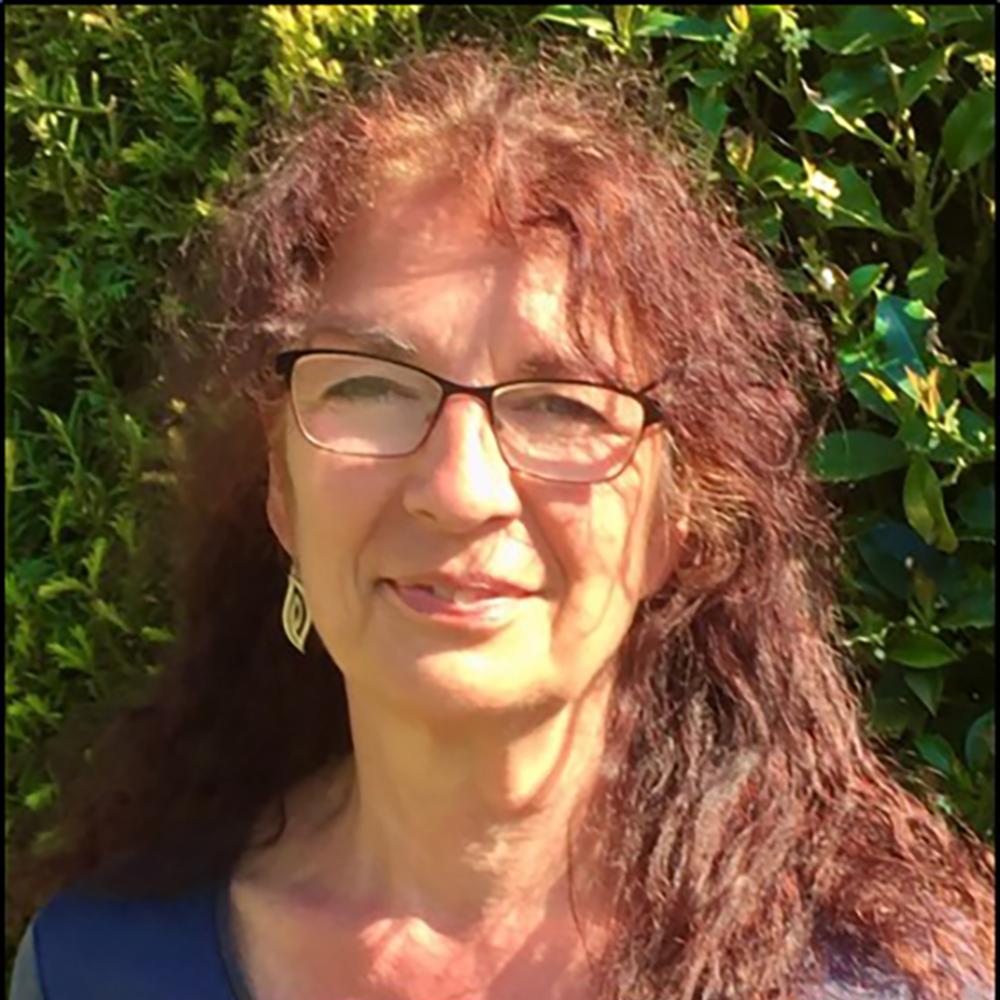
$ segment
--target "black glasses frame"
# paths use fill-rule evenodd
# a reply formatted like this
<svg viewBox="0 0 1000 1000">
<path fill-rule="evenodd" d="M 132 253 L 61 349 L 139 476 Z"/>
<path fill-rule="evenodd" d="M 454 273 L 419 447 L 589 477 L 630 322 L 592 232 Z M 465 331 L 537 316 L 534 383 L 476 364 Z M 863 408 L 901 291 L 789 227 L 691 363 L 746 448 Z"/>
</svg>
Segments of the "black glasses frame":
<svg viewBox="0 0 1000 1000">
<path fill-rule="evenodd" d="M 432 431 L 447 400 L 454 395 L 472 396 L 485 404 L 495 434 L 496 430 L 493 396 L 499 390 L 515 386 L 545 384 L 581 385 L 610 390 L 633 399 L 643 407 L 643 422 L 637 433 L 634 447 L 620 469 L 612 475 L 599 480 L 561 480 L 517 468 L 519 473 L 555 481 L 600 482 L 615 478 L 630 461 L 647 428 L 665 420 L 665 415 L 660 405 L 645 394 L 662 382 L 663 378 L 655 380 L 639 390 L 632 390 L 622 386 L 582 379 L 566 379 L 540 378 L 511 380 L 487 386 L 471 386 L 452 381 L 411 363 L 383 357 L 365 352 L 330 348 L 304 348 L 282 351 L 275 357 L 275 372 L 285 380 L 286 386 L 290 391 L 293 366 L 300 358 L 317 355 L 360 357 L 400 366 L 428 377 L 441 387 L 441 397 L 424 434 L 411 450 L 394 456 L 373 456 L 378 457 L 403 457 L 418 451 Z"/>
</svg>

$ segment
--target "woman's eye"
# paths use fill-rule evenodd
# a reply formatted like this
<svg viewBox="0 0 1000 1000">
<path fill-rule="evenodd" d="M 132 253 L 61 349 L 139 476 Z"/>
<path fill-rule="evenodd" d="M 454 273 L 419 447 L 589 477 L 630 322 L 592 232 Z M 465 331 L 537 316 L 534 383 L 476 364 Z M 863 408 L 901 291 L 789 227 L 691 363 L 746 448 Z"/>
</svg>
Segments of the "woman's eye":
<svg viewBox="0 0 1000 1000">
<path fill-rule="evenodd" d="M 345 400 L 389 398 L 411 399 L 416 397 L 412 391 L 399 384 L 387 379 L 371 376 L 363 376 L 344 380 L 327 387 L 323 394 L 325 398 L 341 399 Z"/>
<path fill-rule="evenodd" d="M 530 409 L 542 414 L 571 419 L 591 423 L 605 423 L 605 418 L 599 412 L 579 401 L 571 398 L 557 395 L 549 395 L 538 398 L 530 404 Z"/>
</svg>

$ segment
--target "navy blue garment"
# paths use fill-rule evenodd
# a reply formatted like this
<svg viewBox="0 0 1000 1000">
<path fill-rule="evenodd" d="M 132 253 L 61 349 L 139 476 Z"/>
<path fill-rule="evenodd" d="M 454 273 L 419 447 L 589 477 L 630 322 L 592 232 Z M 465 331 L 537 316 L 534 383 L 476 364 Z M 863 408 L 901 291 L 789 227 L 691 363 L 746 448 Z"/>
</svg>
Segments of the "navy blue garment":
<svg viewBox="0 0 1000 1000">
<path fill-rule="evenodd" d="M 250 998 L 233 955 L 228 926 L 228 898 L 225 885 L 213 884 L 173 896 L 132 898 L 97 895 L 78 889 L 61 892 L 36 914 L 30 930 L 37 985 L 43 1000 L 243 1000 Z M 18 985 L 15 978 L 12 997 L 16 997 Z"/>
<path fill-rule="evenodd" d="M 254 1000 L 242 972 L 230 926 L 228 880 L 223 880 L 173 896 L 132 898 L 93 894 L 77 888 L 60 893 L 36 914 L 21 945 L 13 977 L 11 1000 Z M 803 991 L 802 1000 L 913 1000 L 914 992 L 903 976 L 858 958 L 847 945 L 830 941 L 820 949 L 826 974 L 822 983 Z M 988 1000 L 992 991 L 979 981 L 968 980 L 962 1000 Z"/>
</svg>

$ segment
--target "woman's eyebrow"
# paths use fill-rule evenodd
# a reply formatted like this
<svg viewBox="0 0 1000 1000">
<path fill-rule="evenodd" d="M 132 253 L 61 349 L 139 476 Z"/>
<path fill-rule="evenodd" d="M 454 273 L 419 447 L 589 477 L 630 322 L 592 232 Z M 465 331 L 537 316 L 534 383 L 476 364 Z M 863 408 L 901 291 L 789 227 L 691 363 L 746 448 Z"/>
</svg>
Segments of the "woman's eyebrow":
<svg viewBox="0 0 1000 1000">
<path fill-rule="evenodd" d="M 566 354 L 551 350 L 539 350 L 522 359 L 515 368 L 519 376 L 534 378 L 592 378 L 599 373 L 594 365 L 583 358 Z"/>
<path fill-rule="evenodd" d="M 387 358 L 415 363 L 420 359 L 423 352 L 412 340 L 383 324 L 371 322 L 356 322 L 340 318 L 318 321 L 304 331 L 306 346 L 315 346 L 324 335 L 351 342 L 351 348 L 371 352 Z M 603 374 L 594 363 L 582 357 L 550 348 L 540 348 L 517 362 L 513 377 L 548 379 L 592 379 Z"/>
<path fill-rule="evenodd" d="M 370 323 L 356 324 L 346 320 L 330 320 L 316 323 L 305 331 L 305 341 L 308 346 L 315 346 L 318 339 L 324 336 L 331 336 L 350 341 L 354 348 L 379 354 L 394 359 L 413 362 L 420 357 L 420 351 L 414 343 L 398 333 L 378 324 Z"/>
</svg>

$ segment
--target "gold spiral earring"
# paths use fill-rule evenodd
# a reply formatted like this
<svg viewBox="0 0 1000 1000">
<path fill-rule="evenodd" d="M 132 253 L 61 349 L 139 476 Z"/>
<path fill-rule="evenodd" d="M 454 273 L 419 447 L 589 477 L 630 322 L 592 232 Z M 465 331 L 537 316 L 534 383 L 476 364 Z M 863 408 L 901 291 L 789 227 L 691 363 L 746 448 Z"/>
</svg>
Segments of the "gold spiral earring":
<svg viewBox="0 0 1000 1000">
<path fill-rule="evenodd" d="M 287 587 L 282 610 L 282 623 L 286 636 L 291 644 L 301 653 L 305 653 L 305 641 L 311 625 L 311 618 L 305 599 L 305 592 L 293 565 L 289 570 Z"/>
</svg>

